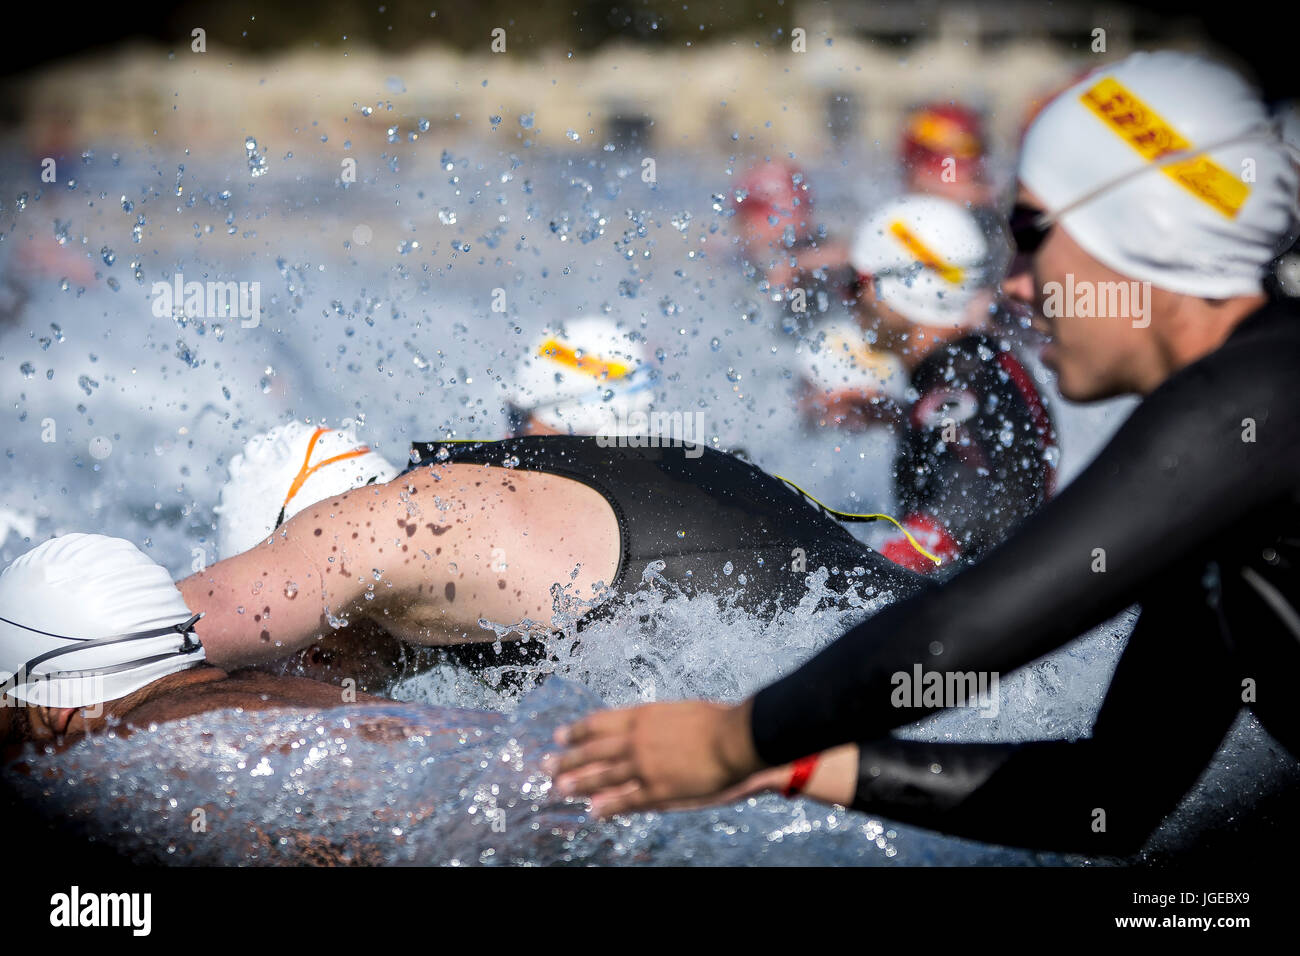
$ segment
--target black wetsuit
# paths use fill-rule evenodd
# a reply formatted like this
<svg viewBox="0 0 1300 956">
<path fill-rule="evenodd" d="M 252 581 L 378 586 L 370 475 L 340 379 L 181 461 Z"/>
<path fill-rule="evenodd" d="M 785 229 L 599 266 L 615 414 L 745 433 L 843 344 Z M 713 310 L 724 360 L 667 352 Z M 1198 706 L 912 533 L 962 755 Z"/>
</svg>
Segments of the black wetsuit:
<svg viewBox="0 0 1300 956">
<path fill-rule="evenodd" d="M 925 358 L 912 374 L 911 386 L 918 396 L 909 408 L 894 470 L 898 508 L 904 514 L 921 512 L 936 518 L 959 545 L 963 562 L 975 559 L 1004 538 L 1048 499 L 1054 490 L 1056 436 L 1047 408 L 1031 377 L 1008 342 L 987 334 L 977 332 L 946 344 Z"/>
<path fill-rule="evenodd" d="M 783 482 L 740 459 L 702 446 L 602 447 L 598 438 L 573 436 L 528 436 L 497 441 L 414 443 L 411 468 L 443 463 L 481 464 L 560 475 L 590 486 L 608 501 L 618 521 L 622 553 L 612 587 L 619 594 L 639 585 L 647 565 L 662 560 L 661 579 L 685 592 L 735 592 L 738 605 L 753 611 L 792 607 L 807 593 L 806 576 L 824 565 L 832 574 L 826 584 L 840 593 L 853 583 L 864 597 L 887 591 L 897 596 L 911 593 L 921 579 L 877 554 Z"/>
<path fill-rule="evenodd" d="M 860 742 L 862 754 L 855 806 L 896 819 L 982 840 L 1099 853 L 1134 852 L 1196 780 L 1245 702 L 1292 755 L 1300 754 L 1300 708 L 1294 695 L 1300 667 L 1300 406 L 1295 389 L 1300 362 L 1300 313 L 1272 302 L 1242 322 L 1219 350 L 1179 372 L 1149 395 L 1085 471 L 982 560 L 921 596 L 889 606 L 848 633 L 796 671 L 756 694 L 751 727 L 759 755 L 773 765 L 841 743 Z M 892 706 L 893 675 L 920 667 L 944 673 L 1006 672 L 1037 658 L 1139 601 L 1142 608 L 1089 739 L 1018 744 L 943 744 L 888 739 L 889 730 L 922 717 L 927 710 Z"/>
</svg>

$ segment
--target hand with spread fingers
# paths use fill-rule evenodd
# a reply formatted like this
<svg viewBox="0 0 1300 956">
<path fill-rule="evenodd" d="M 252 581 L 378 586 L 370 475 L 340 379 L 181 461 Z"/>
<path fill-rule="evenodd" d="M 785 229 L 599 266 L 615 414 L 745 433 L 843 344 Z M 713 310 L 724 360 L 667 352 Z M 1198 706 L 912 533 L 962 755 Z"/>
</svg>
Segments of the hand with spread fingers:
<svg viewBox="0 0 1300 956">
<path fill-rule="evenodd" d="M 699 700 L 651 704 L 629 709 L 596 712 L 575 723 L 556 730 L 556 742 L 566 749 L 546 762 L 558 793 L 571 796 L 590 795 L 593 812 L 600 816 L 714 803 L 737 798 L 762 786 L 739 787 L 764 766 L 754 751 L 749 725 L 749 701 L 733 706 Z"/>
</svg>

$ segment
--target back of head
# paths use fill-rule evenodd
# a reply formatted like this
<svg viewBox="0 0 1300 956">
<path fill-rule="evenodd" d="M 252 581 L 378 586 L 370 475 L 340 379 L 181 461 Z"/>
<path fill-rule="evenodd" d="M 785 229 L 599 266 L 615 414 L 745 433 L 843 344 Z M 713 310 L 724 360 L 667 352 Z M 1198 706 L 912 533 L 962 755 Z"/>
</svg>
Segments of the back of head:
<svg viewBox="0 0 1300 956">
<path fill-rule="evenodd" d="M 629 430 L 629 415 L 647 412 L 653 400 L 651 369 L 643 343 L 632 341 L 613 320 L 597 317 L 583 317 L 566 321 L 558 331 L 545 330 L 516 366 L 510 400 L 514 431 L 519 431 L 527 417 L 560 433 L 584 435 L 611 434 Z"/>
<path fill-rule="evenodd" d="M 975 216 L 967 208 L 940 197 L 911 193 L 885 203 L 871 211 L 855 235 L 849 261 L 859 273 L 873 277 L 878 297 L 895 311 L 917 324 L 948 327 L 974 324 L 979 318 L 970 314 L 970 307 L 977 294 L 988 285 L 987 270 L 990 246 Z"/>
<path fill-rule="evenodd" d="M 1091 257 L 1121 274 L 1185 295 L 1219 298 L 1258 294 L 1265 269 L 1294 229 L 1298 172 L 1255 90 L 1232 69 L 1196 55 L 1164 51 L 1136 54 L 1095 71 L 1061 93 L 1042 110 L 1025 135 L 1019 171 L 1020 180 L 1044 205 L 1049 214 L 1064 212 L 1059 222 Z"/>
<path fill-rule="evenodd" d="M 829 322 L 819 327 L 816 338 L 801 349 L 799 356 L 799 368 L 803 381 L 817 392 L 825 396 L 853 393 L 865 396 L 886 397 L 902 401 L 909 383 L 908 375 L 901 361 L 892 353 L 885 350 L 873 348 L 860 328 L 852 322 Z"/>
<path fill-rule="evenodd" d="M 219 556 L 225 558 L 246 551 L 270 535 L 279 524 L 316 502 L 368 484 L 389 482 L 401 471 L 361 442 L 351 428 L 331 429 L 292 421 L 250 438 L 241 454 L 234 455 L 229 467 L 230 476 L 221 490 L 221 500 L 215 510 L 219 516 L 217 537 Z"/>
<path fill-rule="evenodd" d="M 986 152 L 986 141 L 980 117 L 973 110 L 955 103 L 936 102 L 923 105 L 913 110 L 905 120 L 900 153 L 901 160 L 908 168 L 935 171 L 940 170 L 945 162 L 950 161 L 963 178 L 979 171 L 979 166 Z"/>
<path fill-rule="evenodd" d="M 19 677 L 8 693 L 28 703 L 58 707 L 80 707 L 120 698 L 164 676 L 205 660 L 202 648 L 179 628 L 193 617 L 167 571 L 126 540 L 94 534 L 71 533 L 50 539 L 11 562 L 0 574 L 0 682 Z M 134 635 L 134 639 L 109 643 L 91 643 Z"/>
</svg>

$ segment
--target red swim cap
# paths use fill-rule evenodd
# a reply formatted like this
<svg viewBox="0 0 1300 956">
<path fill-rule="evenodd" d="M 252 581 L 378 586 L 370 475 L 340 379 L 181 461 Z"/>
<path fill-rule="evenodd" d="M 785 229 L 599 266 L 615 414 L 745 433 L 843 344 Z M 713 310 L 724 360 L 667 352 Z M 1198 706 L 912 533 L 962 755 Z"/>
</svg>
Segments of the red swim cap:
<svg viewBox="0 0 1300 956">
<path fill-rule="evenodd" d="M 954 159 L 958 167 L 973 165 L 982 160 L 986 152 L 986 141 L 981 120 L 973 110 L 954 104 L 933 103 L 918 108 L 909 115 L 905 123 L 900 152 L 902 161 L 910 167 L 938 167 L 948 158 Z"/>
<path fill-rule="evenodd" d="M 737 183 L 733 203 L 740 214 L 746 218 L 775 214 L 805 219 L 812 206 L 812 195 L 802 171 L 790 164 L 782 161 L 762 162 L 749 169 Z"/>
</svg>

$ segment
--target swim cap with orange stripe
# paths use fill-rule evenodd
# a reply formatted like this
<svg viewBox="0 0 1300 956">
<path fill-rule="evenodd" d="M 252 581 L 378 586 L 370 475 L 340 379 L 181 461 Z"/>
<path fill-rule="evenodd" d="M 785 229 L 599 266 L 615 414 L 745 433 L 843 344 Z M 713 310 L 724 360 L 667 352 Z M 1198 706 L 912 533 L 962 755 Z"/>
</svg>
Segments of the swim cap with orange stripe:
<svg viewBox="0 0 1300 956">
<path fill-rule="evenodd" d="M 313 503 L 370 483 L 384 483 L 396 477 L 399 470 L 359 440 L 352 429 L 332 429 L 295 421 L 250 438 L 243 452 L 233 457 L 230 466 L 230 478 L 222 488 L 218 514 L 218 551 L 223 559 L 252 547 L 272 533 L 277 526 Z"/>
</svg>

